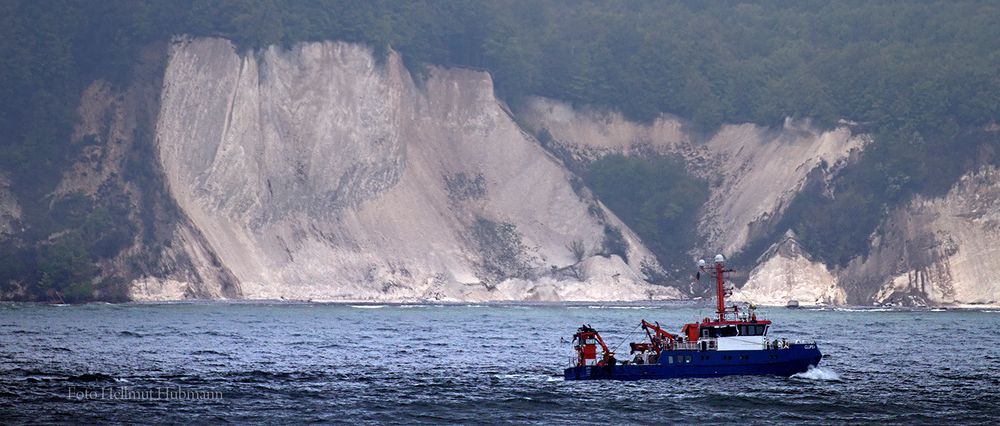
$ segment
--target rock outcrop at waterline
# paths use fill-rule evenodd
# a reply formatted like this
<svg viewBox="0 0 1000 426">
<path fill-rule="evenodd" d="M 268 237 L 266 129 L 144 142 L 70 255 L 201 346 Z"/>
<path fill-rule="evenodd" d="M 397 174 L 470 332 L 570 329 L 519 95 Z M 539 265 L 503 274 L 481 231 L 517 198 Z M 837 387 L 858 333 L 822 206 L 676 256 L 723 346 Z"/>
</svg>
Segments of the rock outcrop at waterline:
<svg viewBox="0 0 1000 426">
<path fill-rule="evenodd" d="M 300 44 L 287 51 L 276 47 L 242 55 L 225 39 L 184 39 L 172 44 L 163 80 L 161 105 L 156 128 L 157 151 L 171 196 L 222 265 L 234 276 L 243 298 L 333 300 L 625 300 L 678 297 L 677 290 L 646 284 L 642 268 L 659 268 L 654 258 L 619 220 L 585 192 L 574 190 L 569 172 L 520 128 L 495 96 L 489 74 L 470 70 L 431 68 L 424 80 L 414 81 L 395 52 L 380 62 L 366 47 L 334 42 Z M 173 299 L 193 283 L 149 276 L 132 284 L 131 298 L 141 300 Z M 628 245 L 626 259 L 604 252 L 606 228 L 620 228 Z"/>
</svg>

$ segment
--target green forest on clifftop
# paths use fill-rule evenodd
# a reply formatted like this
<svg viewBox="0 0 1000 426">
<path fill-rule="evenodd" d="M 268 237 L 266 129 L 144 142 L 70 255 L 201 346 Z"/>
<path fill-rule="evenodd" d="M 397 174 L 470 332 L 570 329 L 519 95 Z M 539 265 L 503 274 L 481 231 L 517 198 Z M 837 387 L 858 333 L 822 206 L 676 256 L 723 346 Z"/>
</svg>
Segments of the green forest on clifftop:
<svg viewBox="0 0 1000 426">
<path fill-rule="evenodd" d="M 495 78 L 498 94 L 514 106 L 523 96 L 538 95 L 620 111 L 634 119 L 648 122 L 664 112 L 680 116 L 707 133 L 723 123 L 751 122 L 779 126 L 785 117 L 808 117 L 821 127 L 831 127 L 840 119 L 851 120 L 876 138 L 858 162 L 839 173 L 830 190 L 815 183 L 793 202 L 780 227 L 796 229 L 807 251 L 837 265 L 864 251 L 886 210 L 918 194 L 940 195 L 965 171 L 983 162 L 996 162 L 997 135 L 980 130 L 997 120 L 1000 110 L 1000 3 L 984 1 L 924 1 L 920 2 L 822 1 L 769 2 L 620 0 L 616 1 L 523 0 L 473 1 L 181 0 L 176 1 L 126 0 L 0 0 L 0 98 L 0 168 L 9 176 L 26 216 L 20 245 L 4 244 L 0 281 L 26 280 L 42 291 L 54 281 L 75 286 L 94 274 L 89 265 L 120 250 L 122 237 L 108 211 L 81 201 L 82 209 L 64 209 L 47 198 L 76 152 L 68 141 L 80 93 L 93 79 L 102 78 L 120 86 L 127 84 L 140 47 L 179 34 L 227 37 L 244 49 L 330 39 L 366 43 L 381 54 L 395 48 L 418 73 L 423 63 L 488 69 Z M 602 198 L 618 192 L 613 182 L 629 182 L 629 176 L 613 175 L 649 168 L 622 158 L 596 167 L 614 166 L 591 173 L 588 182 Z M 641 201 L 618 197 L 615 211 L 629 223 L 644 223 L 667 214 Z M 672 226 L 638 227 L 648 241 L 673 241 Z M 687 178 L 651 186 L 660 195 L 686 193 Z M 692 215 L 697 209 L 684 205 L 683 214 Z"/>
</svg>

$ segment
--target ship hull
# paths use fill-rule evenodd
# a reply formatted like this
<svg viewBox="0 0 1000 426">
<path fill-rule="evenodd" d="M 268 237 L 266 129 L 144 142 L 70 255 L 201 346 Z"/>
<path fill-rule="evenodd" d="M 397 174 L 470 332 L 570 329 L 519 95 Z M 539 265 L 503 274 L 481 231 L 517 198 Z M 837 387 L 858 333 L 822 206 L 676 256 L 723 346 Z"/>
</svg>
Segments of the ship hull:
<svg viewBox="0 0 1000 426">
<path fill-rule="evenodd" d="M 606 366 L 583 366 L 567 368 L 564 372 L 565 380 L 631 380 L 712 377 L 735 375 L 767 375 L 788 376 L 807 371 L 809 367 L 818 365 L 823 355 L 815 344 L 792 344 L 786 349 L 758 350 L 700 351 L 662 351 L 658 363 L 645 365 L 637 364 Z"/>
</svg>

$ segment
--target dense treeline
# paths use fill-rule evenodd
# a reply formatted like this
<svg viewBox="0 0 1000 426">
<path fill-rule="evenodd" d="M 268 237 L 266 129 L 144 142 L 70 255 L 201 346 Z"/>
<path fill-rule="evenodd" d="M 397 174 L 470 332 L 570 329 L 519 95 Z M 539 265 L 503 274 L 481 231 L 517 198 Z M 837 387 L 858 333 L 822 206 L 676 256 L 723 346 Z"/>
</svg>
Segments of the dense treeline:
<svg viewBox="0 0 1000 426">
<path fill-rule="evenodd" d="M 909 2 L 807 1 L 750 4 L 734 1 L 696 2 L 630 0 L 601 2 L 508 0 L 481 2 L 438 0 L 416 1 L 233 0 L 141 1 L 3 1 L 3 52 L 18 60 L 5 65 L 3 87 L 22 98 L 43 86 L 55 97 L 72 88 L 76 76 L 125 77 L 138 45 L 177 33 L 226 36 L 248 48 L 307 40 L 338 39 L 368 43 L 382 51 L 388 45 L 402 52 L 410 62 L 469 66 L 492 70 L 502 95 L 511 99 L 533 93 L 586 104 L 610 106 L 638 119 L 651 119 L 661 112 L 675 113 L 709 128 L 724 122 L 780 123 L 787 116 L 811 117 L 828 126 L 840 118 L 901 128 L 906 125 L 935 129 L 945 125 L 983 125 L 1000 113 L 1000 55 L 995 46 L 1000 37 L 1000 5 L 990 2 L 966 1 Z M 25 111 L 46 118 L 58 111 Z"/>
<path fill-rule="evenodd" d="M 686 252 L 697 237 L 697 213 L 708 197 L 707 183 L 686 174 L 683 159 L 668 157 L 631 158 L 616 154 L 606 156 L 590 164 L 583 179 L 607 207 L 619 214 L 626 225 L 643 238 L 644 242 L 656 255 L 661 264 L 671 269 L 689 266 L 689 257 Z"/>
<path fill-rule="evenodd" d="M 244 49 L 314 40 L 337 39 L 370 44 L 380 55 L 393 47 L 415 69 L 426 63 L 490 69 L 500 95 L 515 105 L 522 96 L 539 95 L 616 109 L 637 120 L 651 120 L 661 113 L 677 114 L 707 132 L 723 122 L 751 122 L 776 126 L 787 116 L 812 118 L 818 126 L 831 126 L 840 118 L 856 122 L 876 135 L 876 147 L 834 183 L 836 198 L 820 192 L 797 199 L 784 225 L 800 230 L 805 246 L 823 258 L 840 262 L 860 249 L 886 209 L 915 193 L 941 191 L 973 162 L 995 160 L 976 155 L 983 141 L 968 131 L 995 121 L 1000 113 L 1000 4 L 986 1 L 889 2 L 804 0 L 792 2 L 689 1 L 465 0 L 388 1 L 300 0 L 100 0 L 0 0 L 0 98 L 0 168 L 10 176 L 27 218 L 27 241 L 40 241 L 72 227 L 52 218 L 50 194 L 74 151 L 68 140 L 80 91 L 96 77 L 125 85 L 140 47 L 181 33 L 229 37 Z M 861 218 L 849 227 L 820 211 L 852 212 Z M 620 215 L 638 224 L 645 220 L 634 205 L 623 201 Z M 644 237 L 657 242 L 671 239 L 660 226 Z M 40 260 L 41 253 L 17 255 Z"/>
</svg>

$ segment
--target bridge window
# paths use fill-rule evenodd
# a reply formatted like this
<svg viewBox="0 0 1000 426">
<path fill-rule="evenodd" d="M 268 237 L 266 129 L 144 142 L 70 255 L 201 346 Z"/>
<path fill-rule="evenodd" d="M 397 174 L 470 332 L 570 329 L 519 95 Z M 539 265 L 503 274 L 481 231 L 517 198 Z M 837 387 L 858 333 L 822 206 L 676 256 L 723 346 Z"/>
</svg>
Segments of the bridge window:
<svg viewBox="0 0 1000 426">
<path fill-rule="evenodd" d="M 765 335 L 766 331 L 766 325 L 739 325 L 738 328 L 740 336 L 761 336 Z"/>
<path fill-rule="evenodd" d="M 738 335 L 738 331 L 736 326 L 725 326 L 717 329 L 718 337 L 732 337 Z"/>
</svg>

